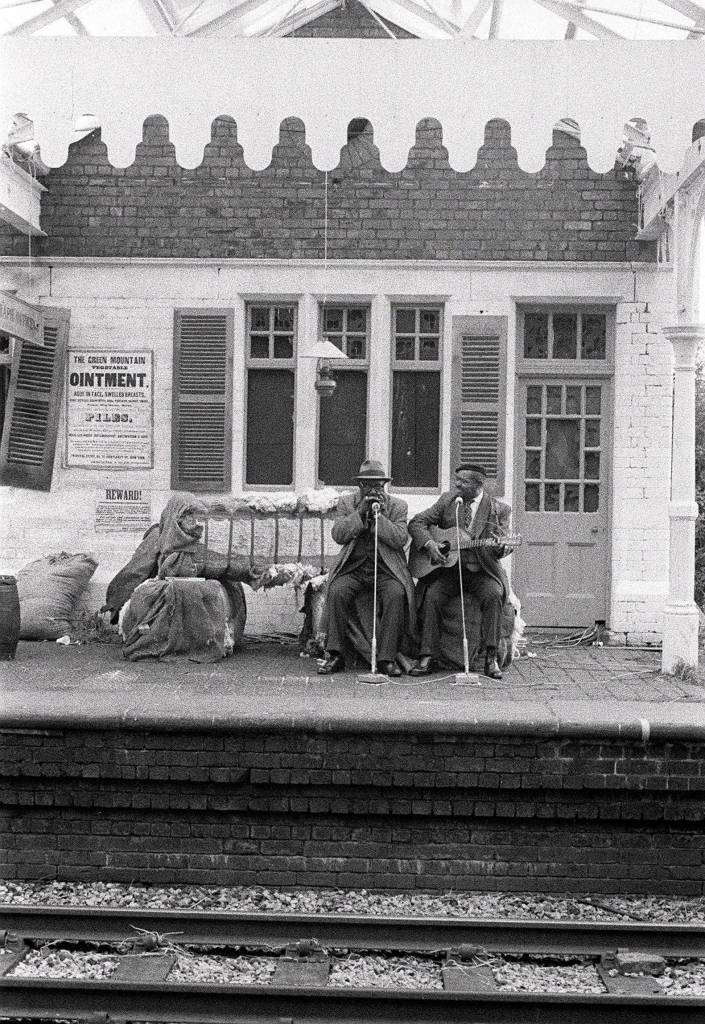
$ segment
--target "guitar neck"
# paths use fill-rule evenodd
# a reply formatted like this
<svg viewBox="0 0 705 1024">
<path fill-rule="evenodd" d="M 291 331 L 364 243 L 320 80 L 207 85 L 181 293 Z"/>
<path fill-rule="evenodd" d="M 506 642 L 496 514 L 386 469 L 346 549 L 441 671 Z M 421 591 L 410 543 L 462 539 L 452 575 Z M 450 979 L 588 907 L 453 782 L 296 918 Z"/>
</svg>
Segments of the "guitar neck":
<svg viewBox="0 0 705 1024">
<path fill-rule="evenodd" d="M 460 539 L 460 549 L 463 550 L 485 547 L 518 546 L 522 539 L 520 535 L 509 535 L 498 538 L 472 538 L 468 537 Z"/>
</svg>

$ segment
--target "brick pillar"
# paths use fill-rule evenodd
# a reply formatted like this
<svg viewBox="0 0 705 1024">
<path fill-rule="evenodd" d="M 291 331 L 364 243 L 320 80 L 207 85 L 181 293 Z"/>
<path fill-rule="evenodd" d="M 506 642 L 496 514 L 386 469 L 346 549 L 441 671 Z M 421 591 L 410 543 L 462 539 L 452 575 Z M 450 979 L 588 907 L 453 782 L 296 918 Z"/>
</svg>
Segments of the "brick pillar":
<svg viewBox="0 0 705 1024">
<path fill-rule="evenodd" d="M 673 346 L 674 358 L 673 434 L 672 447 L 671 492 L 669 507 L 670 533 L 669 568 L 669 591 L 663 618 L 662 672 L 672 672 L 678 660 L 695 667 L 698 662 L 698 636 L 699 614 L 694 599 L 695 525 L 698 513 L 695 497 L 695 366 L 698 347 L 705 338 L 705 324 L 681 324 L 663 328 L 663 332 Z"/>
</svg>

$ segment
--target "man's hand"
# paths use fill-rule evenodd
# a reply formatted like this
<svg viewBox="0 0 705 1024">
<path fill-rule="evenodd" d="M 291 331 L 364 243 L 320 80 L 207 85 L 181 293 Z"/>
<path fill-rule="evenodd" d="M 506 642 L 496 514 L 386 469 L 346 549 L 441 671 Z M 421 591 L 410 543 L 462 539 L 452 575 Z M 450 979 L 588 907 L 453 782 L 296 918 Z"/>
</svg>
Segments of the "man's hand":
<svg viewBox="0 0 705 1024">
<path fill-rule="evenodd" d="M 445 564 L 446 557 L 437 542 L 431 540 L 425 545 L 424 549 L 427 553 L 433 565 L 434 564 Z"/>
</svg>

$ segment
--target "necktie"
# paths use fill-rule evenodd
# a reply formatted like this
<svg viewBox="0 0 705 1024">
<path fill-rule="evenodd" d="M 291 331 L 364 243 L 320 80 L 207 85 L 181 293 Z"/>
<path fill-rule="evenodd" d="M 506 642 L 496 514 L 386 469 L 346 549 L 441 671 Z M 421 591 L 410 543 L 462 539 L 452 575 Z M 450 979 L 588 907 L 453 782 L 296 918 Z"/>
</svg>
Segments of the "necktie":
<svg viewBox="0 0 705 1024">
<path fill-rule="evenodd" d="M 466 530 L 470 531 L 473 519 L 473 507 L 472 502 L 466 503 L 464 513 Z"/>
</svg>

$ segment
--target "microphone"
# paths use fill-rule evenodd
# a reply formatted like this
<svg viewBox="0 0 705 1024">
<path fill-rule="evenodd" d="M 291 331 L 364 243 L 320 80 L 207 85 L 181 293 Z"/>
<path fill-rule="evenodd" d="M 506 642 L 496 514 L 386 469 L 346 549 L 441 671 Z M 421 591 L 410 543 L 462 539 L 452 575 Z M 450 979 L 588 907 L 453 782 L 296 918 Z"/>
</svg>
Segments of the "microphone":
<svg viewBox="0 0 705 1024">
<path fill-rule="evenodd" d="M 455 500 L 455 504 L 459 506 L 463 504 L 463 500 L 462 496 L 458 495 Z"/>
<path fill-rule="evenodd" d="M 381 507 L 379 502 L 375 500 L 372 504 L 371 509 L 373 514 L 376 515 L 379 513 Z"/>
</svg>

